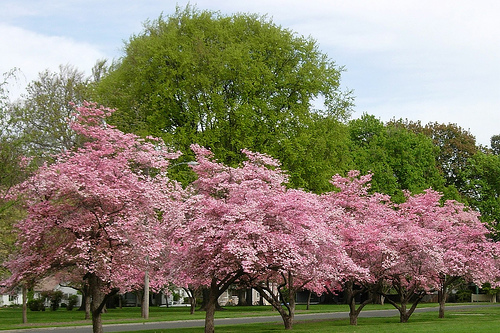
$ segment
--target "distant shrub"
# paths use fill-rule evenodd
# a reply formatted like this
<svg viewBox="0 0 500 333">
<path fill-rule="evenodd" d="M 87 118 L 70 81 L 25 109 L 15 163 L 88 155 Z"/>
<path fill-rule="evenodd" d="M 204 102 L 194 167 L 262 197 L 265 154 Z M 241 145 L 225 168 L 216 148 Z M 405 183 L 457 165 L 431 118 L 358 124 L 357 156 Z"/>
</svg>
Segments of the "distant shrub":
<svg viewBox="0 0 500 333">
<path fill-rule="evenodd" d="M 38 299 L 32 299 L 27 302 L 27 307 L 32 311 L 45 311 L 45 303 L 44 299 L 36 298 Z"/>
<path fill-rule="evenodd" d="M 68 298 L 68 303 L 66 309 L 69 311 L 73 310 L 73 309 L 76 305 L 78 301 L 78 296 L 76 295 L 70 295 Z"/>
<path fill-rule="evenodd" d="M 50 307 L 52 311 L 56 311 L 59 307 L 63 297 L 63 292 L 59 290 L 55 290 L 53 291 L 46 291 L 42 293 L 42 297 L 44 297 L 50 301 Z"/>
</svg>

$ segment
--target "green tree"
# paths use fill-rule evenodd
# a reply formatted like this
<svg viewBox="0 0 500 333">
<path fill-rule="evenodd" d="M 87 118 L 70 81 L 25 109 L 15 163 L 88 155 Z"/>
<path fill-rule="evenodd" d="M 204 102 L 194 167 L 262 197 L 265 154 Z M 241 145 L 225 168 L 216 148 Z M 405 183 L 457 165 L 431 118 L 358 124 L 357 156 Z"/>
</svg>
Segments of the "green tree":
<svg viewBox="0 0 500 333">
<path fill-rule="evenodd" d="M 315 115 L 310 125 L 306 128 L 300 129 L 295 137 L 285 142 L 279 144 L 275 149 L 277 157 L 289 171 L 291 187 L 301 188 L 318 193 L 332 191 L 333 187 L 330 183 L 331 177 L 336 174 L 343 174 L 348 171 L 352 163 L 349 148 L 349 133 L 347 125 L 339 121 L 334 117 L 326 117 L 319 115 Z"/>
<path fill-rule="evenodd" d="M 16 235 L 13 230 L 13 224 L 22 217 L 22 213 L 17 207 L 14 202 L 8 199 L 7 196 L 11 187 L 17 182 L 20 177 L 17 155 L 11 144 L 2 138 L 0 140 L 0 279 L 4 278 L 8 272 L 4 269 L 1 265 L 8 257 L 13 252 Z"/>
<path fill-rule="evenodd" d="M 37 79 L 28 84 L 25 94 L 14 103 L 9 103 L 8 107 L 10 116 L 9 121 L 12 137 L 21 144 L 26 155 L 35 156 L 47 159 L 52 155 L 72 147 L 79 140 L 69 127 L 67 120 L 72 117 L 74 110 L 71 103 L 78 105 L 91 96 L 90 86 L 90 78 L 85 77 L 84 73 L 69 65 L 59 66 L 59 72 L 44 71 L 40 73 Z"/>
<path fill-rule="evenodd" d="M 419 193 L 430 187 L 438 191 L 447 192 L 445 187 L 444 180 L 440 173 L 436 163 L 436 158 L 438 151 L 431 140 L 422 134 L 417 134 L 410 131 L 405 127 L 402 121 L 393 121 L 385 124 L 373 116 L 365 114 L 360 119 L 352 120 L 349 125 L 350 136 L 352 145 L 353 169 L 359 169 L 362 173 L 373 172 L 372 186 L 373 190 L 391 195 L 395 201 L 404 201 L 403 190 L 407 190 L 413 193 Z"/>
<path fill-rule="evenodd" d="M 8 106 L 10 102 L 9 95 L 9 88 L 10 80 L 16 78 L 17 70 L 13 70 L 3 74 L 3 80 L 0 84 L 0 183 L 0 264 L 4 262 L 14 250 L 14 246 L 16 235 L 13 230 L 13 224 L 22 217 L 22 212 L 15 204 L 12 200 L 9 200 L 8 195 L 12 187 L 23 179 L 24 173 L 20 166 L 21 156 L 21 152 L 18 142 L 11 138 L 8 124 L 10 119 L 8 111 Z M 0 279 L 5 277 L 9 273 L 0 265 Z"/>
<path fill-rule="evenodd" d="M 495 135 L 491 137 L 490 140 L 492 152 L 496 155 L 500 155 L 500 135 Z"/>
<path fill-rule="evenodd" d="M 386 134 L 383 122 L 378 119 L 373 115 L 363 114 L 361 118 L 349 121 L 349 130 L 351 145 L 351 153 L 353 160 L 352 169 L 360 170 L 363 175 L 369 172 L 373 173 L 372 184 L 373 191 L 394 195 L 398 193 L 398 187 L 397 180 L 394 176 L 394 172 L 389 162 L 388 152 L 385 148 Z"/>
<path fill-rule="evenodd" d="M 489 223 L 492 227 L 494 231 L 494 238 L 500 241 L 500 226 L 497 221 L 500 221 L 500 156 L 489 153 L 478 152 L 468 160 L 468 164 L 464 174 L 467 181 L 465 188 L 465 194 L 468 199 L 469 205 L 480 212 L 482 221 Z"/>
<path fill-rule="evenodd" d="M 467 166 L 469 159 L 477 153 L 478 149 L 475 138 L 470 132 L 463 129 L 458 125 L 450 123 L 448 124 L 432 123 L 422 126 L 420 122 L 406 122 L 404 126 L 416 133 L 421 133 L 432 139 L 435 146 L 439 147 L 439 152 L 437 156 L 437 162 L 448 187 L 454 186 L 462 196 L 466 190 L 467 179 L 465 178 L 463 173 Z M 465 197 L 461 200 L 467 200 Z"/>
<path fill-rule="evenodd" d="M 352 98 L 349 92 L 344 92 L 339 89 L 342 69 L 320 51 L 314 39 L 300 36 L 275 24 L 264 16 L 248 14 L 223 15 L 217 12 L 196 10 L 188 6 L 184 9 L 178 8 L 173 15 L 146 22 L 142 33 L 132 36 L 126 45 L 124 56 L 101 81 L 97 88 L 100 103 L 118 109 L 112 121 L 122 130 L 139 134 L 159 136 L 188 155 L 190 143 L 197 143 L 210 148 L 219 160 L 232 165 L 241 160 L 240 149 L 245 148 L 270 154 L 275 157 L 295 154 L 297 136 L 306 135 L 301 131 L 313 121 L 312 115 L 332 116 L 336 119 L 347 119 L 351 111 Z M 319 100 L 324 100 L 324 107 L 319 111 L 313 108 Z"/>
</svg>

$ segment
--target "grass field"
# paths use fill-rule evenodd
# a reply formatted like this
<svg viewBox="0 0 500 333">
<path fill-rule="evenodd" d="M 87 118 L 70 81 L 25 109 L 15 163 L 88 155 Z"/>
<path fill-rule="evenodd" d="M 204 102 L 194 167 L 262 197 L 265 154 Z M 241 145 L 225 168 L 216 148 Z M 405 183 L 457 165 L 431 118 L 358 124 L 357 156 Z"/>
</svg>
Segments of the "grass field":
<svg viewBox="0 0 500 333">
<path fill-rule="evenodd" d="M 297 321 L 294 327 L 293 332 L 354 332 L 358 333 L 369 332 L 491 332 L 500 331 L 500 307 L 481 307 L 464 310 L 453 310 L 453 306 L 448 306 L 445 319 L 437 319 L 437 312 L 417 313 L 413 314 L 408 323 L 400 324 L 399 317 L 379 318 L 360 318 L 357 327 L 350 326 L 348 320 L 310 321 Z M 89 325 L 90 321 L 83 320 L 84 314 L 78 311 L 67 311 L 63 309 L 56 311 L 34 312 L 28 311 L 28 325 L 22 325 L 21 320 L 21 310 L 17 308 L 0 308 L 0 330 L 38 327 L 74 325 Z M 204 319 L 204 312 L 199 312 L 190 316 L 188 308 L 179 307 L 171 308 L 163 308 L 151 307 L 149 321 L 158 321 L 200 319 Z M 230 307 L 225 310 L 216 313 L 217 318 L 276 315 L 277 311 L 272 311 L 270 307 L 262 306 L 255 306 L 251 307 Z M 103 316 L 104 324 L 112 323 L 145 322 L 140 316 L 140 308 L 124 308 L 122 309 L 110 309 Z M 285 332 L 281 323 L 267 323 L 265 324 L 251 324 L 232 326 L 217 326 L 216 331 L 222 333 L 236 332 L 240 333 L 253 332 Z M 305 310 L 304 306 L 299 305 L 296 313 L 331 312 L 344 312 L 348 311 L 347 305 L 313 305 L 310 310 Z M 175 332 L 180 333 L 203 332 L 203 328 L 195 328 L 191 329 L 151 330 L 139 331 L 145 333 Z M 381 309 L 391 309 L 391 306 L 369 305 L 366 310 Z M 423 304 L 422 306 L 436 306 L 436 304 Z"/>
</svg>

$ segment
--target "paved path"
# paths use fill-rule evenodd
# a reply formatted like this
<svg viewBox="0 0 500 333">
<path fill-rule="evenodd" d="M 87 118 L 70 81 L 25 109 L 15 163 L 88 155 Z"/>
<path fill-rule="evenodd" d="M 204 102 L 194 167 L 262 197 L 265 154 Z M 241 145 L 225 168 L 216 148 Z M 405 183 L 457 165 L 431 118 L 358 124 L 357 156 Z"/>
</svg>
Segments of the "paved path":
<svg viewBox="0 0 500 333">
<path fill-rule="evenodd" d="M 120 324 L 114 324 L 104 325 L 104 332 L 121 332 L 141 330 L 155 330 L 179 328 L 204 327 L 204 320 L 186 320 L 182 321 L 170 321 Z M 59 327 L 24 329 L 0 331 L 0 333 L 20 333 L 18 332 L 29 333 L 33 332 L 40 333 L 63 333 L 67 332 L 74 333 L 92 333 L 92 326 L 76 326 L 74 327 Z M 281 322 L 281 316 L 262 316 L 258 317 L 228 318 L 215 319 L 216 327 L 220 325 L 233 325 L 254 323 Z M 331 312 L 329 313 L 296 314 L 295 320 L 315 320 L 344 319 L 349 318 L 348 312 Z M 399 312 L 394 308 L 389 310 L 365 310 L 360 313 L 359 318 L 376 317 L 385 317 L 398 316 Z M 500 304 L 493 304 L 489 305 L 471 305 L 447 306 L 447 310 L 454 309 L 465 309 L 481 307 L 495 307 L 500 306 Z M 427 307 L 425 308 L 417 308 L 414 312 L 438 312 L 438 307 Z"/>
</svg>

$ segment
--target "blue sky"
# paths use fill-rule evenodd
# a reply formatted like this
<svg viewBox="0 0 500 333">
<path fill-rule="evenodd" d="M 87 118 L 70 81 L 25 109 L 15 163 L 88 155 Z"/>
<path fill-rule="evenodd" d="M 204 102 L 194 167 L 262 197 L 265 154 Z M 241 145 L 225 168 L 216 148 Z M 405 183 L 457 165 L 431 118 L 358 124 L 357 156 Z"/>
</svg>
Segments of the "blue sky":
<svg viewBox="0 0 500 333">
<path fill-rule="evenodd" d="M 427 122 L 455 123 L 472 133 L 480 144 L 488 145 L 491 135 L 500 134 L 500 22 L 500 2 L 493 0 L 348 0 L 244 0 L 199 0 L 189 2 L 201 9 L 215 10 L 228 14 L 237 12 L 267 14 L 276 23 L 301 35 L 310 36 L 317 40 L 321 50 L 347 70 L 342 77 L 343 86 L 353 90 L 356 97 L 355 118 L 366 112 L 384 120 L 404 118 Z M 183 8 L 189 1 L 117 0 L 1 0 L 0 5 L 0 74 L 16 67 L 21 69 L 23 75 L 12 91 L 19 91 L 41 71 L 47 69 L 56 70 L 60 64 L 71 64 L 88 73 L 97 59 L 111 59 L 120 57 L 124 43 L 132 34 L 141 32 L 143 22 L 148 19 L 156 19 L 162 12 L 166 15 L 173 13 L 177 4 Z"/>
</svg>

